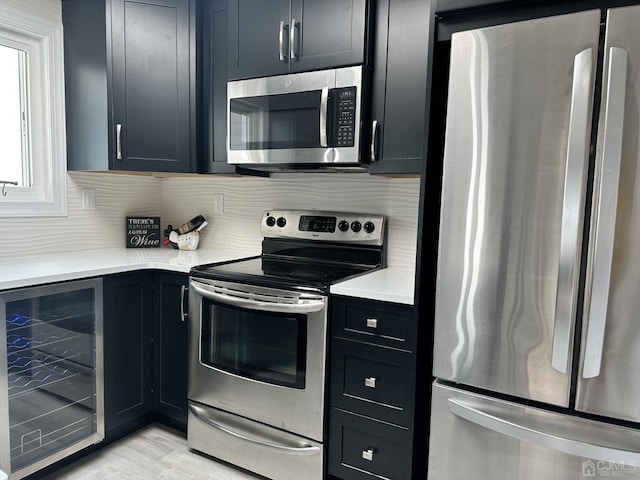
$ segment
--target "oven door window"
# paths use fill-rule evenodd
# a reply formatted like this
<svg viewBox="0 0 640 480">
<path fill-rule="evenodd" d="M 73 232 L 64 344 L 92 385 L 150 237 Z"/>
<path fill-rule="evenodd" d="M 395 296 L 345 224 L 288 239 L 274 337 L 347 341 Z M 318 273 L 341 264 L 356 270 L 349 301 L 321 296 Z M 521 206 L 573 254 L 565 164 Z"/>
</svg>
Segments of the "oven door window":
<svg viewBox="0 0 640 480">
<path fill-rule="evenodd" d="M 295 93 L 230 99 L 230 150 L 253 150 L 320 148 L 320 120 L 321 90 Z"/>
<path fill-rule="evenodd" d="M 301 389 L 305 388 L 306 353 L 307 347 L 307 315 L 274 313 L 244 309 L 204 300 L 201 337 L 201 362 L 205 365 L 237 375 L 267 383 Z"/>
</svg>

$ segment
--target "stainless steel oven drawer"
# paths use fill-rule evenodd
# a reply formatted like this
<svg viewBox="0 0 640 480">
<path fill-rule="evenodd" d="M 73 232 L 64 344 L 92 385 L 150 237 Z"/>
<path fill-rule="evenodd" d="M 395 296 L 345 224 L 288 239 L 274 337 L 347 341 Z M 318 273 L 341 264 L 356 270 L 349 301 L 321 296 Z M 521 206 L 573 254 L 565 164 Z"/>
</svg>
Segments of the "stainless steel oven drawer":
<svg viewBox="0 0 640 480">
<path fill-rule="evenodd" d="M 188 443 L 190 447 L 250 471 L 258 472 L 272 480 L 323 480 L 323 448 L 321 444 L 260 423 L 194 402 L 190 401 L 188 416 Z"/>
</svg>

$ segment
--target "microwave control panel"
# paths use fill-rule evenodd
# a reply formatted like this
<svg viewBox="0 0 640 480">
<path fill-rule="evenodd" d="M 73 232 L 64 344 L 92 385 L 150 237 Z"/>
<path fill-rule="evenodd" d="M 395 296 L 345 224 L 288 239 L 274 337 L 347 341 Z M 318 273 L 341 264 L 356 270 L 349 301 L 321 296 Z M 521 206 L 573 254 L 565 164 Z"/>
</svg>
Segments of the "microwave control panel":
<svg viewBox="0 0 640 480">
<path fill-rule="evenodd" d="M 334 147 L 353 147 L 355 143 L 356 99 L 356 86 L 351 87 L 337 88 L 332 90 L 332 94 L 335 106 L 334 129 Z"/>
</svg>

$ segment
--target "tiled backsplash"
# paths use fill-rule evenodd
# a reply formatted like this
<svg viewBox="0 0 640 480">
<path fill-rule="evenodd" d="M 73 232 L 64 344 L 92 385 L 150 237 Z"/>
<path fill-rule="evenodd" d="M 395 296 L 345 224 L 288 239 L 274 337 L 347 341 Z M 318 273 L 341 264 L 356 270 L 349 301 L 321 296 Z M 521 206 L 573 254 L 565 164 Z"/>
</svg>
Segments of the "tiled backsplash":
<svg viewBox="0 0 640 480">
<path fill-rule="evenodd" d="M 238 256 L 259 253 L 260 247 L 259 219 L 265 209 L 295 209 L 340 211 L 388 215 L 389 222 L 388 239 L 388 265 L 393 266 L 413 266 L 415 257 L 419 198 L 419 178 L 376 177 L 365 174 L 277 174 L 270 178 L 214 176 L 197 176 L 158 178 L 140 175 L 124 175 L 104 173 L 70 172 L 68 176 L 68 216 L 60 218 L 2 218 L 3 233 L 0 239 L 0 258 L 13 258 L 17 255 L 53 255 L 57 252 L 69 252 L 124 246 L 124 228 L 126 215 L 152 215 L 161 217 L 163 230 L 169 223 L 176 226 L 189 220 L 198 214 L 203 214 L 210 224 L 201 233 L 200 246 L 238 252 Z M 82 188 L 96 188 L 96 211 L 82 210 Z M 224 198 L 224 213 L 215 213 L 214 194 L 222 194 Z"/>
</svg>

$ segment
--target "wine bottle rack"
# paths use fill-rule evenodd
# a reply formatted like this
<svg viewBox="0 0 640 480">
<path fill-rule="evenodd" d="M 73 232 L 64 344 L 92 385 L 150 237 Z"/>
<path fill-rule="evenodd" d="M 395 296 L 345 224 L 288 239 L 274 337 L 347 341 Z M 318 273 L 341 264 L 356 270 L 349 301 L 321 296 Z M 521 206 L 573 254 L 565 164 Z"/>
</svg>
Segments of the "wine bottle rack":
<svg viewBox="0 0 640 480">
<path fill-rule="evenodd" d="M 97 309 L 102 307 L 95 299 L 99 281 L 92 280 L 52 286 L 12 292 L 6 295 L 0 292 L 0 312 L 4 313 L 4 340 L 6 347 L 6 373 L 5 392 L 0 391 L 8 411 L 9 445 L 1 448 L 8 448 L 11 466 L 0 465 L 3 470 L 10 470 L 14 478 L 21 478 L 50 463 L 49 457 L 58 452 L 67 451 L 71 453 L 82 446 L 99 440 L 103 434 L 101 401 L 98 397 L 98 386 L 102 376 L 98 371 L 98 356 L 102 350 L 98 348 L 98 320 Z M 86 287 L 73 289 L 74 284 Z"/>
</svg>

